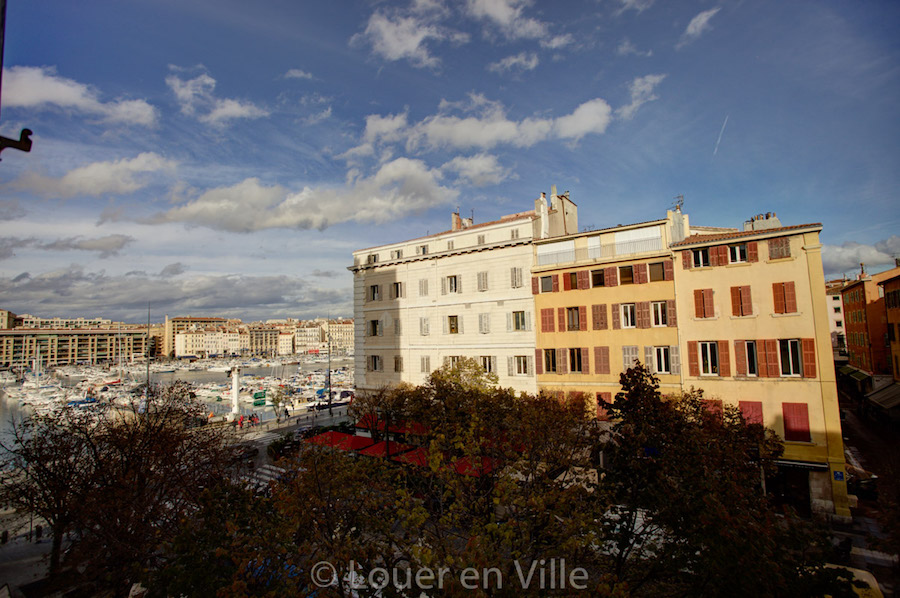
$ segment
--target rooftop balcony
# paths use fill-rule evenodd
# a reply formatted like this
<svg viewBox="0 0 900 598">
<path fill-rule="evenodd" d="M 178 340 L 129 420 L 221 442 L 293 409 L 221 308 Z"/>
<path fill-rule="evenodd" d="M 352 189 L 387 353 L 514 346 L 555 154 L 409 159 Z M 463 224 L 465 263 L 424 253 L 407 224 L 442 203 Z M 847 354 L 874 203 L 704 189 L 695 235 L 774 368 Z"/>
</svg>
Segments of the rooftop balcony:
<svg viewBox="0 0 900 598">
<path fill-rule="evenodd" d="M 578 248 L 571 250 L 556 252 L 537 256 L 537 267 L 544 266 L 589 261 L 601 261 L 662 251 L 663 243 L 660 237 L 619 243 L 602 245 L 586 248 Z"/>
</svg>

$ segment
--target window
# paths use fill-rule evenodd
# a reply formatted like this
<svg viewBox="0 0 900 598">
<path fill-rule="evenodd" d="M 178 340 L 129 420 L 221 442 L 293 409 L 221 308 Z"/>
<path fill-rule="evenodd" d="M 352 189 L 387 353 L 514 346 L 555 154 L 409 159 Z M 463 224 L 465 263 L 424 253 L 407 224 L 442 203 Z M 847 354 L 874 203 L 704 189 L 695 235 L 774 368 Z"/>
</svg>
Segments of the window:
<svg viewBox="0 0 900 598">
<path fill-rule="evenodd" d="M 711 318 L 715 317 L 715 309 L 713 299 L 713 289 L 694 289 L 695 318 L 699 319 L 706 318 Z"/>
<path fill-rule="evenodd" d="M 570 272 L 562 275 L 565 277 L 566 284 L 564 285 L 566 290 L 574 289 L 578 289 L 578 272 Z"/>
<path fill-rule="evenodd" d="M 605 286 L 605 274 L 603 269 L 596 270 L 591 270 L 591 281 L 592 287 L 601 287 Z"/>
<path fill-rule="evenodd" d="M 652 282 L 661 281 L 665 280 L 665 266 L 664 262 L 658 262 L 654 263 L 650 263 L 648 267 L 649 267 L 649 281 Z"/>
<path fill-rule="evenodd" d="M 579 324 L 580 322 L 580 315 L 578 307 L 570 307 L 566 309 L 567 323 L 567 331 L 576 331 L 580 330 Z"/>
<path fill-rule="evenodd" d="M 736 263 L 747 262 L 747 248 L 746 244 L 735 245 L 729 246 L 729 257 L 730 263 Z"/>
<path fill-rule="evenodd" d="M 511 271 L 511 288 L 521 288 L 523 285 L 523 269 L 520 267 L 512 267 L 510 273 Z"/>
<path fill-rule="evenodd" d="M 448 356 L 446 359 L 447 363 L 452 367 L 456 367 L 460 362 L 462 360 L 462 356 Z"/>
<path fill-rule="evenodd" d="M 403 298 L 403 282 L 394 282 L 391 286 L 391 298 Z"/>
<path fill-rule="evenodd" d="M 636 306 L 633 302 L 628 304 L 622 304 L 621 307 L 622 328 L 632 328 L 636 327 Z"/>
<path fill-rule="evenodd" d="M 455 275 L 451 275 L 453 276 L 448 276 L 443 279 L 443 288 L 444 294 L 449 293 L 459 293 L 461 288 L 459 277 Z"/>
<path fill-rule="evenodd" d="M 769 259 L 771 260 L 791 257 L 790 239 L 786 237 L 771 239 L 768 240 Z"/>
<path fill-rule="evenodd" d="M 398 318 L 393 320 L 394 326 L 394 332 L 395 336 L 397 336 L 401 335 L 401 320 Z"/>
<path fill-rule="evenodd" d="M 717 342 L 699 342 L 701 369 L 701 375 L 719 375 L 718 352 Z"/>
<path fill-rule="evenodd" d="M 540 278 L 540 293 L 548 293 L 553 291 L 553 276 L 544 276 Z"/>
<path fill-rule="evenodd" d="M 370 264 L 374 264 L 378 262 L 378 254 L 369 254 L 367 258 L 367 262 Z"/>
<path fill-rule="evenodd" d="M 380 285 L 371 285 L 369 288 L 368 299 L 371 301 L 376 301 L 380 300 L 381 292 Z"/>
<path fill-rule="evenodd" d="M 758 376 L 757 355 L 757 349 L 755 341 L 746 341 L 746 352 L 747 374 L 749 376 Z"/>
<path fill-rule="evenodd" d="M 488 334 L 490 331 L 490 313 L 478 313 L 479 319 L 479 333 L 484 334 Z"/>
<path fill-rule="evenodd" d="M 810 442 L 810 437 L 808 407 L 807 403 L 783 403 L 783 415 L 785 436 L 785 440 L 789 441 Z"/>
<path fill-rule="evenodd" d="M 652 316 L 652 327 L 663 327 L 668 325 L 667 310 L 667 301 L 657 301 L 655 302 L 651 302 Z"/>
<path fill-rule="evenodd" d="M 623 369 L 627 369 L 633 367 L 639 358 L 639 350 L 638 346 L 622 346 L 623 358 Z"/>
<path fill-rule="evenodd" d="M 557 366 L 556 349 L 543 349 L 544 367 L 544 371 L 547 373 L 557 373 Z"/>
<path fill-rule="evenodd" d="M 496 369 L 495 364 L 495 358 L 490 356 L 481 356 L 479 359 L 482 369 L 487 373 L 494 373 Z"/>
<path fill-rule="evenodd" d="M 518 239 L 519 237 L 519 230 L 517 229 L 512 229 L 511 232 L 511 239 Z"/>
<path fill-rule="evenodd" d="M 394 359 L 394 372 L 398 373 L 403 372 L 403 361 L 402 356 L 395 356 Z"/>
<path fill-rule="evenodd" d="M 582 349 L 578 348 L 570 348 L 568 351 L 568 360 L 570 372 L 575 373 L 582 373 L 583 369 L 582 364 Z"/>
<path fill-rule="evenodd" d="M 526 322 L 526 316 L 525 311 L 512 311 L 513 323 L 513 329 L 516 331 L 525 331 L 527 327 Z"/>
<path fill-rule="evenodd" d="M 841 328 L 842 328 L 842 322 L 841 320 L 837 320 L 835 324 L 836 324 L 836 327 Z"/>
<path fill-rule="evenodd" d="M 368 328 L 368 336 L 383 336 L 383 329 L 382 324 L 380 320 L 370 320 Z"/>
<path fill-rule="evenodd" d="M 419 296 L 428 296 L 428 279 L 419 279 Z"/>
<path fill-rule="evenodd" d="M 480 245 L 484 245 L 485 243 L 485 235 L 482 234 L 477 236 L 477 244 Z"/>
<path fill-rule="evenodd" d="M 739 401 L 739 408 L 744 420 L 748 424 L 763 424 L 762 402 L 756 401 Z"/>
<path fill-rule="evenodd" d="M 447 250 L 449 251 L 454 249 L 454 241 L 451 240 L 447 242 Z"/>
<path fill-rule="evenodd" d="M 783 339 L 779 341 L 779 350 L 781 362 L 781 376 L 799 376 L 802 374 L 801 363 L 801 345 L 799 339 Z"/>
<path fill-rule="evenodd" d="M 528 360 L 528 356 L 515 356 L 514 359 L 515 370 L 514 371 L 516 375 L 529 375 Z"/>
<path fill-rule="evenodd" d="M 420 369 L 421 373 L 431 373 L 430 362 L 430 356 L 422 356 L 420 360 Z"/>
<path fill-rule="evenodd" d="M 477 272 L 477 289 L 479 292 L 488 291 L 488 271 Z"/>
<path fill-rule="evenodd" d="M 834 306 L 833 309 L 834 313 L 841 313 L 841 307 L 839 306 Z"/>
<path fill-rule="evenodd" d="M 654 348 L 654 362 L 653 364 L 655 373 L 669 374 L 671 371 L 670 346 L 659 346 Z"/>
<path fill-rule="evenodd" d="M 421 245 L 416 247 L 416 254 L 419 255 L 427 255 L 428 253 L 428 245 Z"/>
<path fill-rule="evenodd" d="M 392 250 L 391 253 L 391 258 L 392 260 L 397 259 L 401 259 L 403 256 L 402 248 L 397 250 Z"/>
<path fill-rule="evenodd" d="M 452 316 L 448 316 L 448 332 L 451 334 L 459 334 L 459 317 L 455 315 L 450 315 Z"/>
<path fill-rule="evenodd" d="M 634 284 L 634 271 L 633 266 L 620 266 L 618 270 L 619 272 L 619 284 L 625 285 L 626 284 Z"/>
<path fill-rule="evenodd" d="M 368 371 L 383 371 L 383 365 L 381 356 L 377 355 L 369 355 L 367 361 Z"/>
<path fill-rule="evenodd" d="M 778 314 L 791 313 L 797 313 L 797 305 L 795 289 L 795 283 L 792 281 L 787 282 L 773 283 L 774 312 Z"/>
<path fill-rule="evenodd" d="M 420 317 L 420 335 L 425 336 L 429 335 L 430 329 L 429 331 L 430 325 L 430 319 L 427 317 Z"/>
<path fill-rule="evenodd" d="M 736 317 L 752 315 L 752 304 L 749 284 L 744 286 L 731 287 L 732 313 Z"/>
<path fill-rule="evenodd" d="M 709 267 L 710 263 L 709 248 L 703 248 L 701 249 L 695 249 L 692 251 L 693 263 L 693 267 Z"/>
</svg>

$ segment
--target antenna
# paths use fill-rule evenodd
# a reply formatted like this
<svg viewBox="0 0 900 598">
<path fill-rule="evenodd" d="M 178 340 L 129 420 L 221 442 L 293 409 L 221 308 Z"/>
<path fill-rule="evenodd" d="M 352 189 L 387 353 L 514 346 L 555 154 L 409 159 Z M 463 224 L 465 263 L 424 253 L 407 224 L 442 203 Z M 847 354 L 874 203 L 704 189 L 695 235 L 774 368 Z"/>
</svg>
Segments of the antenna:
<svg viewBox="0 0 900 598">
<path fill-rule="evenodd" d="M 471 211 L 471 221 L 473 225 L 474 223 L 474 208 L 472 208 Z"/>
<path fill-rule="evenodd" d="M 675 201 L 674 204 L 676 211 L 681 212 L 684 202 L 684 196 L 683 194 L 679 194 L 674 197 Z"/>
</svg>

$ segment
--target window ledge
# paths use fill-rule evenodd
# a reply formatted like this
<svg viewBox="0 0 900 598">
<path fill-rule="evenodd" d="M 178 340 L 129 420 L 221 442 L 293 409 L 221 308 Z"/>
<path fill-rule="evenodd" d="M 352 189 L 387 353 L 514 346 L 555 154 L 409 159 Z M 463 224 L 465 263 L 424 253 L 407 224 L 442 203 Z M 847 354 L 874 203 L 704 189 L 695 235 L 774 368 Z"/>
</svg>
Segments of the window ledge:
<svg viewBox="0 0 900 598">
<path fill-rule="evenodd" d="M 785 313 L 780 314 L 778 313 L 774 313 L 770 314 L 772 318 L 793 317 L 798 317 L 802 315 L 802 312 L 797 311 L 799 312 Z"/>
<path fill-rule="evenodd" d="M 714 321 L 719 319 L 719 316 L 700 318 L 695 317 L 697 316 L 693 316 L 691 319 L 694 321 L 699 321 L 697 322 L 704 321 Z"/>
<path fill-rule="evenodd" d="M 796 446 L 808 446 L 812 447 L 817 446 L 817 443 L 810 441 L 786 440 L 784 440 L 784 443 Z"/>
<path fill-rule="evenodd" d="M 739 320 L 756 319 L 759 315 L 755 313 L 753 314 L 741 316 L 730 316 L 731 321 L 732 320 Z"/>
<path fill-rule="evenodd" d="M 765 261 L 768 263 L 774 263 L 790 261 L 796 259 L 792 256 L 787 256 L 789 257 L 777 258 L 770 258 Z"/>
<path fill-rule="evenodd" d="M 746 267 L 751 265 L 752 263 L 751 262 L 743 261 L 744 262 L 739 262 L 729 263 L 724 266 L 726 267 Z"/>
</svg>

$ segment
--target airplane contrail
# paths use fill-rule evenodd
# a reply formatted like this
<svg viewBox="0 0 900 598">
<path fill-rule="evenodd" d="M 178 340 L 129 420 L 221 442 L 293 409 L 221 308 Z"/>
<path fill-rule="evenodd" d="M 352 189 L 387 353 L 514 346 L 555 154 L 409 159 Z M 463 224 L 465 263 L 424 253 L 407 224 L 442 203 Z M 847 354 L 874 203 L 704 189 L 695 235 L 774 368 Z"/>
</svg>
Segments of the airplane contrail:
<svg viewBox="0 0 900 598">
<path fill-rule="evenodd" d="M 728 120 L 729 115 L 726 115 L 726 117 L 724 121 L 717 140 L 714 151 L 714 155 L 716 155 L 720 143 Z"/>
</svg>

